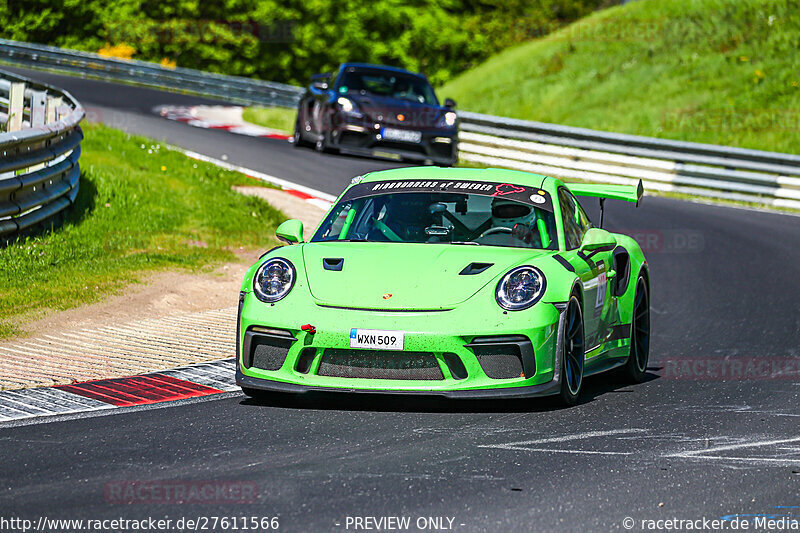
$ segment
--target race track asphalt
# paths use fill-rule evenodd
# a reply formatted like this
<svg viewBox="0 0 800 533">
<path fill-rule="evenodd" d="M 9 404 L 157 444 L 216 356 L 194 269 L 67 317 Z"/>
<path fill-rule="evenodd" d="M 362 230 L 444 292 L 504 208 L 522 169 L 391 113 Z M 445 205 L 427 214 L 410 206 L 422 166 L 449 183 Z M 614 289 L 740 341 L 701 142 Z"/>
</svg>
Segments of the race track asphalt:
<svg viewBox="0 0 800 533">
<path fill-rule="evenodd" d="M 222 516 L 280 516 L 280 531 L 354 531 L 352 517 L 408 516 L 415 532 L 418 517 L 451 517 L 453 531 L 643 531 L 642 519 L 716 519 L 736 514 L 800 516 L 800 384 L 797 365 L 800 349 L 800 217 L 653 197 L 646 197 L 639 208 L 619 202 L 607 202 L 606 228 L 635 235 L 646 251 L 652 276 L 652 341 L 649 380 L 638 386 L 622 386 L 602 375 L 588 380 L 581 405 L 562 410 L 545 401 L 459 402 L 425 398 L 310 395 L 302 397 L 275 396 L 258 403 L 237 394 L 144 409 L 116 409 L 110 414 L 0 428 L 0 515 L 78 519 Z M 30 75 L 69 89 L 100 121 L 209 155 L 337 195 L 353 175 L 394 165 L 371 159 L 323 155 L 276 140 L 241 137 L 227 132 L 200 129 L 156 117 L 150 109 L 160 104 L 187 105 L 210 102 L 196 97 L 28 71 Z M 258 492 L 253 503 L 232 504 L 221 496 L 214 503 L 180 505 L 161 500 L 121 505 L 112 489 L 133 481 L 242 483 Z M 635 519 L 632 530 L 622 526 L 626 516 Z M 597 217 L 595 202 L 588 202 L 591 217 Z"/>
</svg>

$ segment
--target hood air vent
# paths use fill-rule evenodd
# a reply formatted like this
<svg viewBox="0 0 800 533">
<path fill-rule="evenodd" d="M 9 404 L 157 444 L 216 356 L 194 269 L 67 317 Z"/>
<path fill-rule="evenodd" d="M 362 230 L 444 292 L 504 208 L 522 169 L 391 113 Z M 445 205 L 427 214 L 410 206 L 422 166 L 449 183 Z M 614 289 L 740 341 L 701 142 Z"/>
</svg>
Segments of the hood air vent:
<svg viewBox="0 0 800 533">
<path fill-rule="evenodd" d="M 342 271 L 343 268 L 344 258 L 323 258 L 323 266 L 325 270 L 336 271 Z"/>
<path fill-rule="evenodd" d="M 458 275 L 472 275 L 479 274 L 483 272 L 493 265 L 495 263 L 483 263 L 473 262 L 466 266 Z"/>
</svg>

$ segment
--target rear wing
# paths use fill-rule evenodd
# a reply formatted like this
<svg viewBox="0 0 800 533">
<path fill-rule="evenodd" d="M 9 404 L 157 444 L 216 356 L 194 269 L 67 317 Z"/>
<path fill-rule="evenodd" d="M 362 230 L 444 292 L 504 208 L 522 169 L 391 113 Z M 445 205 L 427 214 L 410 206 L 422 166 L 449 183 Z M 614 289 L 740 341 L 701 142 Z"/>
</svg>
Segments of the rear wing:
<svg viewBox="0 0 800 533">
<path fill-rule="evenodd" d="M 602 199 L 614 199 L 635 202 L 637 206 L 643 195 L 643 185 L 641 179 L 636 186 L 632 185 L 597 184 L 591 183 L 569 183 L 565 184 L 572 193 L 578 196 L 598 197 Z"/>
</svg>

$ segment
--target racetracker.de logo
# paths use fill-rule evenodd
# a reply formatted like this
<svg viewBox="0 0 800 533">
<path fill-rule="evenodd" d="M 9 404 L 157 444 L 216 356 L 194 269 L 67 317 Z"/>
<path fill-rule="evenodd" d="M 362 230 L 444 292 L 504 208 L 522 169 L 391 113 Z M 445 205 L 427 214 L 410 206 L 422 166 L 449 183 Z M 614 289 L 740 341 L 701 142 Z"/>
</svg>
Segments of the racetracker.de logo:
<svg viewBox="0 0 800 533">
<path fill-rule="evenodd" d="M 256 503 L 258 497 L 258 487 L 256 483 L 251 481 L 191 481 L 169 480 L 120 480 L 106 483 L 104 490 L 104 498 L 107 503 L 114 504 L 242 504 Z"/>
<path fill-rule="evenodd" d="M 800 357 L 733 357 L 729 358 L 715 357 L 687 357 L 685 358 L 669 358 L 662 360 L 663 368 L 662 375 L 665 379 L 711 381 L 742 381 L 781 380 L 796 381 L 800 380 Z"/>
</svg>

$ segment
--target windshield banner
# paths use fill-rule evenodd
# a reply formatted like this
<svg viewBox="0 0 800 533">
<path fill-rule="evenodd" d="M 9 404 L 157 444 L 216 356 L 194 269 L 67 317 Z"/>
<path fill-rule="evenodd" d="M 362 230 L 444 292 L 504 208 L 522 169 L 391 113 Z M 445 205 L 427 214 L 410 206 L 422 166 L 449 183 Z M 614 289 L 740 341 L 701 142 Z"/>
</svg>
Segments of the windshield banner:
<svg viewBox="0 0 800 533">
<path fill-rule="evenodd" d="M 343 196 L 342 201 L 352 200 L 372 196 L 397 193 L 434 193 L 457 194 L 473 194 L 491 197 L 501 197 L 527 204 L 551 212 L 553 208 L 549 195 L 545 191 L 538 188 L 507 183 L 476 181 L 436 180 L 399 180 L 395 181 L 364 182 L 353 186 Z"/>
</svg>

